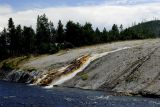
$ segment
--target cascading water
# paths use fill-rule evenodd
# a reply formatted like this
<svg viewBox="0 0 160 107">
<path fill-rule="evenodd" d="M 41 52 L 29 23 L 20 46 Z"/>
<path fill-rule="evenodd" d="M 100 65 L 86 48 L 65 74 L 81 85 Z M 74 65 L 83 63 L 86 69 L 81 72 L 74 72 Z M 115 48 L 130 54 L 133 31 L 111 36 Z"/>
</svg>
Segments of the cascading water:
<svg viewBox="0 0 160 107">
<path fill-rule="evenodd" d="M 120 48 L 112 51 L 100 53 L 98 54 L 85 55 L 79 58 L 74 61 L 69 65 L 65 67 L 61 68 L 54 73 L 47 74 L 44 78 L 44 75 L 43 78 L 37 80 L 39 81 L 35 82 L 38 84 L 49 85 L 45 87 L 48 88 L 55 86 L 53 85 L 59 85 L 71 79 L 75 76 L 80 72 L 84 70 L 89 64 L 95 60 L 104 56 L 110 53 L 116 52 L 122 50 L 132 48 L 130 47 L 122 47 L 124 48 Z"/>
</svg>

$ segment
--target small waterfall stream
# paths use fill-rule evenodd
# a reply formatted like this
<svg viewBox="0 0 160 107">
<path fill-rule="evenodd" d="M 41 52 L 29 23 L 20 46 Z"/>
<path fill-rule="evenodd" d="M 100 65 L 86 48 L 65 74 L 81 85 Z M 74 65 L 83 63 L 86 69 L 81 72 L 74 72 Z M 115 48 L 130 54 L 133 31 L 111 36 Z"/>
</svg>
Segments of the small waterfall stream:
<svg viewBox="0 0 160 107">
<path fill-rule="evenodd" d="M 46 77 L 39 79 L 38 80 L 36 83 L 37 84 L 43 85 L 47 85 L 46 88 L 50 88 L 54 86 L 55 85 L 59 85 L 71 79 L 75 76 L 80 72 L 81 72 L 91 63 L 95 60 L 104 56 L 110 53 L 111 53 L 127 49 L 132 48 L 130 47 L 122 47 L 124 48 L 119 48 L 115 50 L 101 53 L 97 54 L 85 55 L 77 59 L 70 64 L 65 67 L 58 69 L 60 70 L 54 71 L 44 76 Z"/>
</svg>

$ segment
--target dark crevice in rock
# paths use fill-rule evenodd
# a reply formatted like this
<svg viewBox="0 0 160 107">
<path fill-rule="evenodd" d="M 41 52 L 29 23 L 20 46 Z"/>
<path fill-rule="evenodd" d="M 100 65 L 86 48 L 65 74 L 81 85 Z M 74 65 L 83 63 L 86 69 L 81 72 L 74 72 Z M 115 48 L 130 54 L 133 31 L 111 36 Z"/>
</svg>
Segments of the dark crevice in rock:
<svg viewBox="0 0 160 107">
<path fill-rule="evenodd" d="M 111 90 L 117 86 L 115 85 L 118 85 L 121 81 L 126 80 L 129 78 L 130 78 L 130 76 L 142 66 L 146 61 L 150 59 L 151 55 L 153 55 L 153 54 L 158 48 L 157 46 L 154 50 L 147 55 L 140 59 L 136 61 L 129 66 L 121 73 L 115 77 L 112 81 L 108 83 L 108 81 L 106 84 L 106 82 L 102 85 L 99 87 L 99 89 L 108 90 L 106 91 Z M 125 76 L 123 75 L 128 74 Z"/>
</svg>

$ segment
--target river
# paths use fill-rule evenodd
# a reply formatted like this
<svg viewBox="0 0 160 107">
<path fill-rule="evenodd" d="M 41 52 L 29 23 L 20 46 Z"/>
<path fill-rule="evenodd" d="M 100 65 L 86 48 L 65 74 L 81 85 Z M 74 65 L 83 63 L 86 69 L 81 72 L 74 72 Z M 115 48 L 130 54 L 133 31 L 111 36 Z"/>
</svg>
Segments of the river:
<svg viewBox="0 0 160 107">
<path fill-rule="evenodd" d="M 108 94 L 104 92 L 96 91 L 83 90 L 71 88 L 59 88 L 45 89 L 41 87 L 34 86 L 30 86 L 18 83 L 12 83 L 0 81 L 0 107 L 98 107 L 147 107 L 160 107 L 160 99 L 145 98 L 139 97 L 135 97 L 117 96 L 113 96 Z"/>
</svg>

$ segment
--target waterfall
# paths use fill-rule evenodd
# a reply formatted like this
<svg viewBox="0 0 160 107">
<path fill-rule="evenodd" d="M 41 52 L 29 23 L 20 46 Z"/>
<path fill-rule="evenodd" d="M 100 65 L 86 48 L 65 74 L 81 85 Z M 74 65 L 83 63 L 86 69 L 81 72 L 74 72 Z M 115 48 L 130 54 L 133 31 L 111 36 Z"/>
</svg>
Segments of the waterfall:
<svg viewBox="0 0 160 107">
<path fill-rule="evenodd" d="M 50 88 L 54 86 L 55 85 L 59 85 L 71 79 L 76 76 L 79 72 L 81 72 L 92 62 L 97 59 L 107 55 L 107 54 L 112 53 L 123 50 L 131 48 L 132 47 L 125 47 L 121 48 L 111 51 L 100 53 L 88 55 L 85 55 L 77 59 L 76 61 L 82 61 L 81 65 L 78 66 L 78 69 L 73 70 L 75 71 L 68 72 L 67 70 L 67 74 L 65 73 L 66 71 L 70 66 L 71 65 L 73 65 L 74 68 L 74 63 L 71 64 L 65 67 L 59 69 L 58 71 L 62 73 L 61 74 L 59 78 L 53 81 L 47 86 L 46 87 L 46 88 Z M 76 65 L 75 68 L 77 67 Z"/>
</svg>

